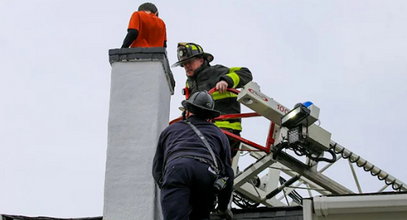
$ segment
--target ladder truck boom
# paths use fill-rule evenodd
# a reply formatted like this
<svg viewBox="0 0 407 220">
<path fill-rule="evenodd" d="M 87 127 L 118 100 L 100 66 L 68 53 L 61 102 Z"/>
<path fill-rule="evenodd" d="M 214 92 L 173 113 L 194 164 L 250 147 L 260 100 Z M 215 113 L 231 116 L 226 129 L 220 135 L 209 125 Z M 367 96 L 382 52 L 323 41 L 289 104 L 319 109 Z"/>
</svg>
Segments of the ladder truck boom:
<svg viewBox="0 0 407 220">
<path fill-rule="evenodd" d="M 301 205 L 301 199 L 296 190 L 306 190 L 311 197 L 313 192 L 322 195 L 334 195 L 362 193 L 362 188 L 352 164 L 354 164 L 384 182 L 384 186 L 377 192 L 382 192 L 390 185 L 394 191 L 407 191 L 407 185 L 388 173 L 332 140 L 330 132 L 315 124 L 318 119 L 320 110 L 317 106 L 310 102 L 297 104 L 292 110 L 261 92 L 258 84 L 254 82 L 248 82 L 238 94 L 238 101 L 252 110 L 257 114 L 271 121 L 273 128 L 273 142 L 268 151 L 262 151 L 263 148 L 243 142 L 240 150 L 248 150 L 249 155 L 256 160 L 242 171 L 238 171 L 239 155 L 234 158 L 234 168 L 237 173 L 234 184 L 236 193 L 239 197 L 239 203 L 250 204 L 270 206 L 280 206 Z M 339 161 L 348 161 L 354 181 L 357 186 L 357 192 L 334 180 L 323 173 Z M 288 202 L 287 195 L 293 199 Z"/>
</svg>

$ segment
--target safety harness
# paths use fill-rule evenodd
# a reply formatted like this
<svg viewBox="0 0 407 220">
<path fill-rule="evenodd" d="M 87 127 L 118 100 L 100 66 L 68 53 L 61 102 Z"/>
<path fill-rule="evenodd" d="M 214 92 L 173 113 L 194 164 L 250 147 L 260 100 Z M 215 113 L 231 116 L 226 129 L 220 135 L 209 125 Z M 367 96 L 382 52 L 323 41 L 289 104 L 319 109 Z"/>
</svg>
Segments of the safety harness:
<svg viewBox="0 0 407 220">
<path fill-rule="evenodd" d="M 216 157 L 210 145 L 206 139 L 196 126 L 195 126 L 190 122 L 186 120 L 184 122 L 188 124 L 193 130 L 197 135 L 203 143 L 211 155 L 213 162 L 214 163 L 209 163 L 209 164 L 213 169 L 218 176 L 220 174 L 220 170 L 218 165 Z M 199 160 L 205 163 L 208 163 L 206 159 L 201 158 L 199 157 L 195 157 Z M 194 159 L 196 158 L 194 157 L 193 157 Z"/>
</svg>

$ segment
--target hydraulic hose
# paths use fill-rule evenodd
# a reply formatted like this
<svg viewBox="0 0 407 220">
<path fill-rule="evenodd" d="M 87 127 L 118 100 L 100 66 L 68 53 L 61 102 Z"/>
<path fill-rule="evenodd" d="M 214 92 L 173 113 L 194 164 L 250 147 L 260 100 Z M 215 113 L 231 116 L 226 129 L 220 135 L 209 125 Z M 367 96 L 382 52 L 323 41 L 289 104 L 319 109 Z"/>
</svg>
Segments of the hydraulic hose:
<svg viewBox="0 0 407 220">
<path fill-rule="evenodd" d="M 340 154 L 344 159 L 348 159 L 351 163 L 355 163 L 358 167 L 362 167 L 366 172 L 371 172 L 369 173 L 373 176 L 377 176 L 378 179 L 385 182 L 385 184 L 390 186 L 396 191 L 407 191 L 407 185 L 401 181 L 397 179 L 388 173 L 371 163 L 366 160 L 360 156 L 354 153 L 333 141 L 331 141 L 330 146 L 330 147 L 336 154 Z"/>
</svg>

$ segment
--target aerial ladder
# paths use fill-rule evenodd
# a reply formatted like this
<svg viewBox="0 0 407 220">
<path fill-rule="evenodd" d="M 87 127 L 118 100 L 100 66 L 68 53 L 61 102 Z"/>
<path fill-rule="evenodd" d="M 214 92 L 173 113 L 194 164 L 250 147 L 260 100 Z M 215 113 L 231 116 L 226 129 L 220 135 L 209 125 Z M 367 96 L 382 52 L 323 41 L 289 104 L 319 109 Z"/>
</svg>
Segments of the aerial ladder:
<svg viewBox="0 0 407 220">
<path fill-rule="evenodd" d="M 331 133 L 316 124 L 319 116 L 319 108 L 311 102 L 299 103 L 292 109 L 288 108 L 261 92 L 258 83 L 250 82 L 239 91 L 233 89 L 229 90 L 237 93 L 239 102 L 255 112 L 227 115 L 222 115 L 216 120 L 221 120 L 229 118 L 240 118 L 263 117 L 270 121 L 270 125 L 265 145 L 258 144 L 245 138 L 233 134 L 227 131 L 222 131 L 226 134 L 241 141 L 240 150 L 246 154 L 237 154 L 233 160 L 233 168 L 235 172 L 234 189 L 235 189 L 233 201 L 236 205 L 242 208 L 253 208 L 259 206 L 273 207 L 302 205 L 302 198 L 306 196 L 356 194 L 364 193 L 355 168 L 359 168 L 382 181 L 383 187 L 374 192 L 394 191 L 398 192 L 407 191 L 407 185 L 385 171 L 331 139 Z M 353 190 L 328 176 L 327 170 L 342 161 L 348 163 L 352 178 L 357 190 Z M 255 161 L 242 170 L 239 166 L 239 159 L 248 156 Z"/>
</svg>

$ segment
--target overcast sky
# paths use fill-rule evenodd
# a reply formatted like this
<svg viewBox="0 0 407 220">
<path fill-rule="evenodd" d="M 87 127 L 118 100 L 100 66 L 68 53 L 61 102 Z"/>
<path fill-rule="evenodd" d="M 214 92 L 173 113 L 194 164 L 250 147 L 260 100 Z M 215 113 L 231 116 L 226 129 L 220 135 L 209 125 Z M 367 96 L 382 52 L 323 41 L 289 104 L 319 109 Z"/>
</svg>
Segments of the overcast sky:
<svg viewBox="0 0 407 220">
<path fill-rule="evenodd" d="M 320 108 L 321 126 L 331 132 L 333 140 L 353 151 L 403 181 L 407 181 L 406 162 L 407 147 L 404 138 L 407 133 L 406 121 L 407 73 L 407 0 L 321 0 L 293 1 L 289 0 L 223 1 L 210 0 L 200 1 L 154 1 L 159 8 L 160 16 L 167 23 L 168 41 L 168 57 L 171 64 L 176 62 L 176 44 L 181 41 L 196 42 L 215 56 L 214 64 L 248 67 L 264 93 L 287 107 L 291 107 L 298 102 L 311 101 Z M 115 1 L 97 0 L 40 0 L 34 1 L 12 0 L 0 0 L 0 62 L 1 68 L 0 95 L 0 213 L 21 215 L 66 217 L 101 216 L 103 207 L 103 190 L 107 140 L 107 126 L 111 67 L 108 61 L 108 49 L 120 47 L 125 35 L 130 14 L 143 2 L 126 0 Z M 171 119 L 179 116 L 178 106 L 182 98 L 180 91 L 185 79 L 183 68 L 173 68 L 178 85 L 172 100 Z M 267 123 L 263 129 L 247 119 L 244 123 L 244 136 L 264 144 L 265 138 L 260 130 L 267 131 Z M 351 171 L 339 170 L 335 175 L 341 176 Z M 343 178 L 340 183 L 348 182 Z"/>
</svg>

